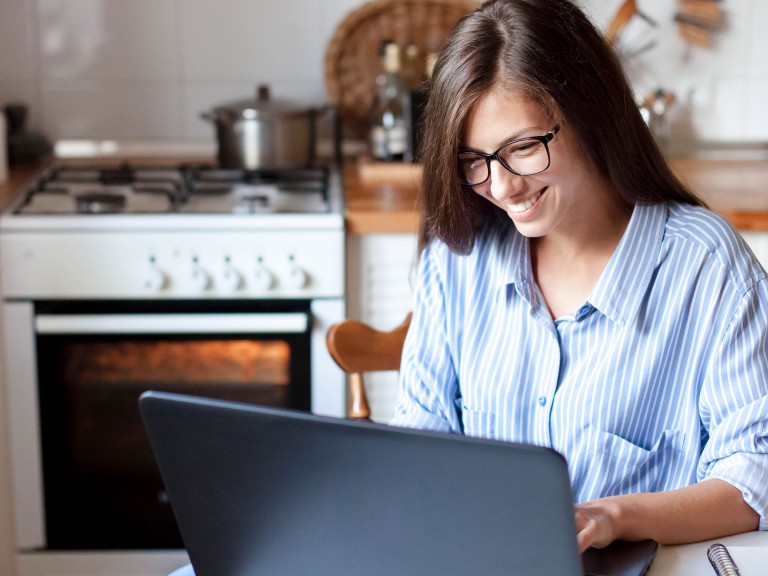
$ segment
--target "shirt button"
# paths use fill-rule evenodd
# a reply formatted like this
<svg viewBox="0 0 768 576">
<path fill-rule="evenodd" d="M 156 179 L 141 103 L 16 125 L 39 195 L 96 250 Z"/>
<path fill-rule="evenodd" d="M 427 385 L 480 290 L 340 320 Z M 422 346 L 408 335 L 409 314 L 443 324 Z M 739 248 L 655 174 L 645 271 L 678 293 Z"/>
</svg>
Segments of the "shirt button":
<svg viewBox="0 0 768 576">
<path fill-rule="evenodd" d="M 544 396 L 540 396 L 538 399 L 538 404 L 543 407 L 544 406 L 545 406 L 547 402 L 547 398 Z"/>
</svg>

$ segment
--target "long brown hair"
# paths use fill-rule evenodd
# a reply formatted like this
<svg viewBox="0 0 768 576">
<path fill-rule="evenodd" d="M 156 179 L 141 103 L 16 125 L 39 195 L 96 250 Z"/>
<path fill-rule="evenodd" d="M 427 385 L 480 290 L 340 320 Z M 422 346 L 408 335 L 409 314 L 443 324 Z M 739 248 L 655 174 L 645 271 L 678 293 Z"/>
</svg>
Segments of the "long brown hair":
<svg viewBox="0 0 768 576">
<path fill-rule="evenodd" d="M 476 232 L 491 219 L 507 216 L 498 208 L 458 183 L 456 156 L 470 111 L 478 100 L 496 86 L 521 91 L 544 108 L 554 121 L 567 126 L 571 136 L 595 168 L 627 206 L 676 200 L 698 205 L 704 204 L 675 177 L 640 114 L 619 59 L 601 34 L 582 11 L 568 0 L 490 0 L 458 23 L 437 60 L 430 85 L 430 95 L 426 111 L 422 156 L 424 171 L 421 195 L 422 218 L 419 243 L 421 249 L 433 238 L 442 239 L 454 252 L 467 253 L 472 249 Z"/>
</svg>

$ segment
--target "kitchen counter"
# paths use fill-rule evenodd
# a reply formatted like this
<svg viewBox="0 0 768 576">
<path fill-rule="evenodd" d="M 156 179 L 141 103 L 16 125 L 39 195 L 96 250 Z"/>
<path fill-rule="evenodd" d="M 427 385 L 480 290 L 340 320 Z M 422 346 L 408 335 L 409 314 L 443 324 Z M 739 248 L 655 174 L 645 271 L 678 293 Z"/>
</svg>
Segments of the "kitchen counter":
<svg viewBox="0 0 768 576">
<path fill-rule="evenodd" d="M 24 167 L 17 167 L 9 170 L 8 181 L 0 183 L 0 208 L 4 207 L 8 201 L 32 179 L 36 173 L 40 170 L 40 166 L 28 166 Z"/>
<path fill-rule="evenodd" d="M 707 159 L 687 157 L 670 159 L 670 164 L 679 177 L 713 209 L 727 218 L 740 230 L 759 231 L 768 231 L 768 161 L 756 159 Z M 389 168 L 349 162 L 345 170 L 346 217 L 348 232 L 354 234 L 415 232 L 418 228 L 417 196 L 418 182 L 417 168 L 397 166 Z"/>
<path fill-rule="evenodd" d="M 679 177 L 715 211 L 729 219 L 737 229 L 753 231 L 768 231 L 768 160 L 753 160 L 674 158 L 669 163 Z"/>
<path fill-rule="evenodd" d="M 371 163 L 349 160 L 344 169 L 344 182 L 347 232 L 351 234 L 382 233 L 410 233 L 418 230 L 419 220 L 417 201 L 420 173 L 419 167 L 411 164 L 395 164 Z"/>
</svg>

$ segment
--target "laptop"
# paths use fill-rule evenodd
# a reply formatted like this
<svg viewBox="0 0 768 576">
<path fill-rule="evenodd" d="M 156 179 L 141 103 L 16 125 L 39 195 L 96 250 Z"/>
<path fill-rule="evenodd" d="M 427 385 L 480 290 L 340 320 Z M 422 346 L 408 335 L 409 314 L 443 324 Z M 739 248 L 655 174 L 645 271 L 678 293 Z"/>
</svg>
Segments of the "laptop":
<svg viewBox="0 0 768 576">
<path fill-rule="evenodd" d="M 576 541 L 572 496 L 566 463 L 561 454 L 546 448 L 318 416 L 309 413 L 150 391 L 140 396 L 140 410 L 195 576 L 393 576 L 539 575 L 582 576 L 585 572 Z M 617 544 L 625 549 L 616 557 L 607 558 L 609 550 L 593 551 L 593 574 L 640 576 L 647 570 L 656 548 L 655 543 Z M 631 566 L 614 566 L 625 559 Z"/>
</svg>

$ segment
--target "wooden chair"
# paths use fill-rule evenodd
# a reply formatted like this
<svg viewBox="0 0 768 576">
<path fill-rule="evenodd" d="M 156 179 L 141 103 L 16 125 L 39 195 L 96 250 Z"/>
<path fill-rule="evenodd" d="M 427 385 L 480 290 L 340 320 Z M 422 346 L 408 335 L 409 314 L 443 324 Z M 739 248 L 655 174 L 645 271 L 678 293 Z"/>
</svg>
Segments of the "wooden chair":
<svg viewBox="0 0 768 576">
<path fill-rule="evenodd" d="M 363 374 L 367 372 L 399 370 L 403 343 L 411 321 L 411 313 L 409 313 L 402 324 L 390 331 L 382 331 L 360 321 L 347 319 L 332 325 L 327 334 L 326 339 L 328 350 L 335 361 L 349 376 L 350 406 L 348 416 L 353 419 L 370 420 L 370 408 L 366 397 Z"/>
</svg>

